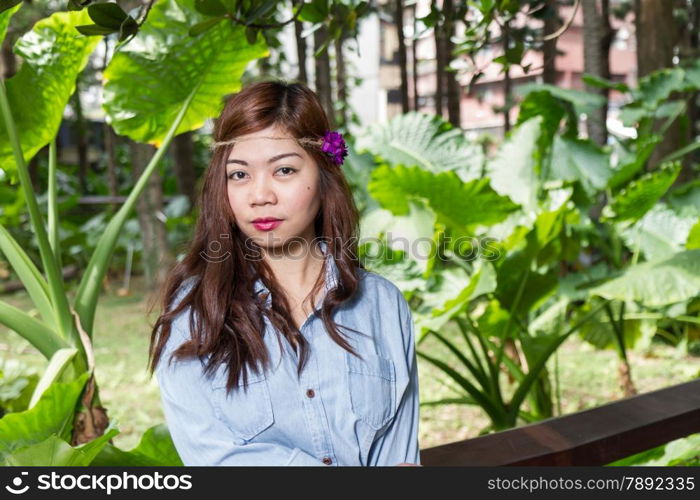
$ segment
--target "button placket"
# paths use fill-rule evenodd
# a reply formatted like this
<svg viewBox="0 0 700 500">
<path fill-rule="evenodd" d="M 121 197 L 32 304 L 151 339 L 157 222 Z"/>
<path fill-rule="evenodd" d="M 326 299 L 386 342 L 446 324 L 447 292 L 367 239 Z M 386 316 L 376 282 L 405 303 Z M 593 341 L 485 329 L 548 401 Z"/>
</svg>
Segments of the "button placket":
<svg viewBox="0 0 700 500">
<path fill-rule="evenodd" d="M 301 388 L 307 387 L 304 391 L 303 406 L 313 432 L 313 438 L 317 457 L 323 457 L 322 462 L 330 461 L 328 465 L 333 463 L 335 458 L 330 439 L 327 416 L 325 414 L 321 394 L 316 392 L 319 387 L 319 368 L 317 355 L 312 348 L 307 366 L 302 375 L 299 381 Z M 308 338 L 311 345 L 313 345 L 314 336 L 318 334 L 313 326 L 321 324 L 315 317 L 309 324 L 303 326 L 302 333 Z"/>
<path fill-rule="evenodd" d="M 320 441 L 318 449 L 318 456 L 325 457 L 321 460 L 328 466 L 337 462 L 331 438 L 331 433 L 327 414 L 325 412 L 323 400 L 323 392 L 318 392 L 320 389 L 321 379 L 319 365 L 319 360 L 317 356 L 313 356 L 309 361 L 309 368 L 313 367 L 313 371 L 309 370 L 309 383 L 306 393 L 307 396 L 306 401 L 314 410 L 317 417 L 316 422 L 319 429 L 319 435 Z M 322 329 L 323 325 L 319 318 L 314 318 L 314 320 L 308 327 L 308 335 L 313 344 L 314 336 L 318 337 L 320 333 L 316 328 Z"/>
<path fill-rule="evenodd" d="M 298 382 L 300 388 L 303 392 L 302 403 L 303 409 L 312 435 L 312 439 L 317 456 L 323 456 L 327 453 L 324 444 L 324 440 L 322 424 L 319 419 L 321 418 L 319 410 L 314 401 L 316 393 L 311 387 L 316 386 L 314 374 L 310 373 L 312 368 L 317 365 L 309 363 L 301 375 Z M 309 355 L 311 360 L 315 358 L 315 354 L 312 349 Z M 304 390 L 305 386 L 308 389 Z"/>
</svg>

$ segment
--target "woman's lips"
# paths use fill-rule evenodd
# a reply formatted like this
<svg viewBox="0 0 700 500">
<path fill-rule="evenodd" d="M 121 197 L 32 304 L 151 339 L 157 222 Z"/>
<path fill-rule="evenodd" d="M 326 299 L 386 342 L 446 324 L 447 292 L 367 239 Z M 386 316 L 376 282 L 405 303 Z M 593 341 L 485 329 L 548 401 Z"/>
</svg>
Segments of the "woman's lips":
<svg viewBox="0 0 700 500">
<path fill-rule="evenodd" d="M 274 229 L 280 225 L 283 221 L 281 220 L 273 220 L 275 221 L 258 222 L 254 222 L 253 225 L 254 225 L 256 229 L 263 231 L 268 231 Z"/>
</svg>

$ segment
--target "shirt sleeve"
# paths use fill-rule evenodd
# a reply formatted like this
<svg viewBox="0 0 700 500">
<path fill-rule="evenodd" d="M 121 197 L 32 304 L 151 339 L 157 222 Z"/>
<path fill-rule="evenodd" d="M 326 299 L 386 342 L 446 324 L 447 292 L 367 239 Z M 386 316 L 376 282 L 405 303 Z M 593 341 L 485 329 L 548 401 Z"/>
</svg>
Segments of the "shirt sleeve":
<svg viewBox="0 0 700 500">
<path fill-rule="evenodd" d="M 270 443 L 249 443 L 241 445 L 236 444 L 232 433 L 225 423 L 216 417 L 212 404 L 203 385 L 206 381 L 203 375 L 203 366 L 199 359 L 193 358 L 180 360 L 174 359 L 169 363 L 170 354 L 185 338 L 186 325 L 185 316 L 187 309 L 173 321 L 171 335 L 156 368 L 156 372 L 165 419 L 176 449 L 184 465 L 189 466 L 325 466 L 321 461 L 298 448 L 292 448 Z"/>
<path fill-rule="evenodd" d="M 419 393 L 418 374 L 415 347 L 415 331 L 411 312 L 407 304 L 404 300 L 405 309 L 400 324 L 408 371 L 408 382 L 405 386 L 395 417 L 387 429 L 373 444 L 370 450 L 368 461 L 368 466 L 394 466 L 400 463 L 411 463 L 420 465 L 420 454 L 418 438 L 419 426 Z"/>
</svg>

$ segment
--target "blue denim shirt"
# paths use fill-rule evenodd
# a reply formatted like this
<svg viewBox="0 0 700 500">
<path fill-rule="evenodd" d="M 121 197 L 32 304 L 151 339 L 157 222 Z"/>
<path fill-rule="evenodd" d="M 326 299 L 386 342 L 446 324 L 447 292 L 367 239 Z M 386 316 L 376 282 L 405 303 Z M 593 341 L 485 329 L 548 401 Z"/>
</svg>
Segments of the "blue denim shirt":
<svg viewBox="0 0 700 500">
<path fill-rule="evenodd" d="M 346 339 L 364 359 L 359 359 L 342 348 L 329 337 L 320 317 L 315 311 L 309 315 L 300 330 L 309 343 L 309 358 L 299 379 L 296 374 L 297 358 L 292 347 L 265 317 L 264 339 L 271 356 L 271 368 L 260 374 L 249 372 L 247 392 L 240 385 L 226 395 L 227 372 L 222 364 L 211 378 L 203 374 L 204 362 L 196 358 L 168 363 L 172 351 L 189 337 L 189 307 L 173 321 L 171 335 L 156 370 L 164 413 L 175 447 L 185 465 L 207 465 L 392 466 L 402 462 L 420 463 L 418 437 L 419 415 L 419 395 L 414 326 L 410 309 L 398 287 L 378 274 L 360 269 L 359 290 L 355 297 L 338 308 L 333 317 L 336 322 L 367 334 L 362 336 L 349 331 Z M 338 269 L 332 255 L 325 253 L 326 293 L 337 283 Z M 255 293 L 268 292 L 267 307 L 272 302 L 268 291 L 259 278 L 255 285 Z M 181 287 L 176 303 L 192 285 L 191 280 Z M 322 296 L 315 308 L 320 308 Z"/>
</svg>

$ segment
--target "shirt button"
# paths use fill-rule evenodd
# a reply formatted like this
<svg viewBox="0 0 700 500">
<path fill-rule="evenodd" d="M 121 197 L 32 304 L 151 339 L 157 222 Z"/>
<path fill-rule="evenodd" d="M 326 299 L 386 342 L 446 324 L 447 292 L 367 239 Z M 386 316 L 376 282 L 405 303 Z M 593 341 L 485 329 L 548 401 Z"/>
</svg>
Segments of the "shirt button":
<svg viewBox="0 0 700 500">
<path fill-rule="evenodd" d="M 329 457 L 324 457 L 322 461 L 325 465 L 329 465 L 332 464 L 332 459 Z"/>
<path fill-rule="evenodd" d="M 312 398 L 315 396 L 315 391 L 312 389 L 308 389 L 306 392 L 307 397 Z"/>
</svg>

